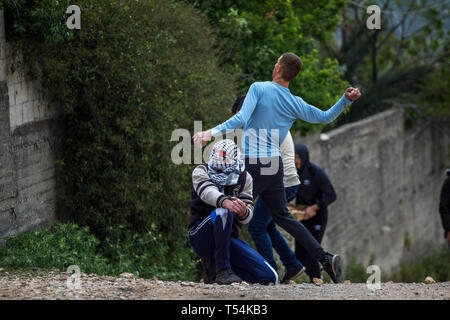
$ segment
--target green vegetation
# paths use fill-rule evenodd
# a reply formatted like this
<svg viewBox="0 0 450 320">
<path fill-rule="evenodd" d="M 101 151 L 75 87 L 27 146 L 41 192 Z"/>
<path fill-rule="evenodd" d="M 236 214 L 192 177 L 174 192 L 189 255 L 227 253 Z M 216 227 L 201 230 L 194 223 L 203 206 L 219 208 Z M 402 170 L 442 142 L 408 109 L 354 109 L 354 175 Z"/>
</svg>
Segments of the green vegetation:
<svg viewBox="0 0 450 320">
<path fill-rule="evenodd" d="M 63 225 L 57 224 L 52 232 L 45 228 L 40 230 L 23 232 L 14 236 L 9 236 L 5 238 L 6 242 L 5 246 L 0 247 L 0 265 L 11 268 L 30 268 L 34 267 L 49 268 L 57 268 L 64 269 L 73 264 L 77 264 L 80 268 L 86 272 L 90 273 L 103 267 L 106 261 L 97 254 L 96 250 L 99 244 L 99 240 L 89 233 L 87 227 L 80 228 L 72 224 Z"/>
<path fill-rule="evenodd" d="M 328 57 L 337 59 L 344 72 L 344 79 L 361 88 L 363 95 L 352 107 L 348 113 L 326 128 L 328 130 L 348 122 L 353 122 L 395 106 L 404 110 L 409 125 L 425 121 L 432 117 L 450 116 L 448 110 L 449 97 L 448 93 L 449 81 L 448 72 L 449 62 L 450 30 L 445 26 L 448 22 L 448 4 L 444 1 L 422 0 L 415 1 L 401 0 L 376 2 L 365 0 L 355 0 L 348 3 L 342 11 L 343 21 L 336 30 L 336 37 L 326 41 L 320 40 L 320 52 Z M 377 3 L 381 9 L 381 29 L 368 30 L 366 24 L 369 15 L 366 11 L 367 6 Z"/>
<path fill-rule="evenodd" d="M 303 59 L 303 68 L 299 75 L 290 85 L 291 92 L 300 96 L 309 103 L 325 110 L 332 106 L 343 94 L 345 89 L 350 84 L 342 79 L 343 73 L 336 60 L 320 56 L 314 45 L 315 38 L 327 41 L 341 20 L 341 13 L 346 0 L 293 1 L 275 0 L 268 1 L 250 0 L 229 0 L 225 1 L 195 0 L 190 2 L 194 3 L 208 18 L 219 41 L 217 45 L 222 65 L 238 76 L 238 87 L 241 92 L 246 92 L 251 83 L 258 81 L 264 81 L 271 80 L 272 70 L 279 56 L 285 52 L 294 52 Z M 314 125 L 301 121 L 296 121 L 292 127 L 293 131 L 298 131 L 304 134 L 308 132 L 320 130 L 324 125 Z"/>
<path fill-rule="evenodd" d="M 219 123 L 227 117 L 235 97 L 234 78 L 219 68 L 208 23 L 190 6 L 182 3 L 163 0 L 130 1 L 124 0 L 113 1 L 101 0 L 84 1 L 80 6 L 82 11 L 82 25 L 80 30 L 68 30 L 65 24 L 68 16 L 65 11 L 71 1 L 5 1 L 4 5 L 9 39 L 16 39 L 14 50 L 23 54 L 23 61 L 16 61 L 13 67 L 23 69 L 30 78 L 39 79 L 52 106 L 62 111 L 65 130 L 64 150 L 59 159 L 61 167 L 61 219 L 72 221 L 81 226 L 88 226 L 93 235 L 98 238 L 107 253 L 113 256 L 113 247 L 106 240 L 111 229 L 121 225 L 124 231 L 114 235 L 131 244 L 135 233 L 142 235 L 152 232 L 161 235 L 161 240 L 147 250 L 164 250 L 176 259 L 183 259 L 191 250 L 186 237 L 186 226 L 193 165 L 175 165 L 171 160 L 171 132 L 178 127 L 193 131 L 193 120 L 202 120 L 204 127 Z M 154 261 L 164 265 L 161 254 L 155 254 Z M 182 271 L 187 266 L 180 263 L 176 269 Z"/>
<path fill-rule="evenodd" d="M 371 275 L 366 272 L 367 270 L 367 266 L 365 266 L 361 263 L 357 261 L 357 257 L 353 256 L 346 265 L 344 269 L 345 279 L 349 280 L 353 283 L 365 283 L 369 277 Z"/>
<path fill-rule="evenodd" d="M 0 265 L 5 268 L 16 270 L 29 270 L 35 268 L 52 269 L 56 268 L 65 272 L 70 265 L 78 265 L 83 273 L 93 273 L 101 275 L 118 275 L 124 272 L 132 273 L 140 277 L 150 278 L 154 276 L 164 280 L 195 279 L 195 269 L 191 252 L 187 250 L 178 255 L 167 254 L 170 249 L 162 240 L 162 236 L 152 230 L 143 234 L 131 233 L 121 226 L 111 227 L 108 231 L 108 235 L 101 247 L 100 240 L 90 233 L 88 227 L 80 227 L 72 223 L 62 224 L 58 223 L 53 226 L 51 230 L 45 229 L 24 232 L 13 237 L 6 237 L 6 245 L 0 248 Z"/>
<path fill-rule="evenodd" d="M 440 282 L 450 281 L 450 250 L 445 246 L 442 247 L 425 255 L 422 260 L 418 262 L 402 261 L 391 279 L 396 282 L 423 282 L 427 276 L 431 276 L 435 281 Z"/>
<path fill-rule="evenodd" d="M 404 246 L 408 251 L 411 247 L 412 241 L 411 237 L 407 231 L 406 231 L 404 235 Z"/>
</svg>

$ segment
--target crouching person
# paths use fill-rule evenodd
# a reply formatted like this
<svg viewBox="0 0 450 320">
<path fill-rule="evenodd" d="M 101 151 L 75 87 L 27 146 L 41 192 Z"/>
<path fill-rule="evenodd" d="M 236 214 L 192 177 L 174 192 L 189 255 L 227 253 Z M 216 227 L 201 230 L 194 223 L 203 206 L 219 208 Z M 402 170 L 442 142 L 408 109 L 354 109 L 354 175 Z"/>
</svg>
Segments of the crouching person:
<svg viewBox="0 0 450 320">
<path fill-rule="evenodd" d="M 267 261 L 246 242 L 238 239 L 241 226 L 248 223 L 251 219 L 253 214 L 252 177 L 245 169 L 245 165 L 237 146 L 232 140 L 226 139 L 217 142 L 212 148 L 209 162 L 196 167 L 192 173 L 193 187 L 190 203 L 190 213 L 188 225 L 189 231 L 189 240 L 194 252 L 206 263 L 208 279 L 204 282 L 223 284 L 245 281 L 251 283 L 267 284 L 271 283 L 278 284 L 278 278 L 277 274 Z"/>
</svg>

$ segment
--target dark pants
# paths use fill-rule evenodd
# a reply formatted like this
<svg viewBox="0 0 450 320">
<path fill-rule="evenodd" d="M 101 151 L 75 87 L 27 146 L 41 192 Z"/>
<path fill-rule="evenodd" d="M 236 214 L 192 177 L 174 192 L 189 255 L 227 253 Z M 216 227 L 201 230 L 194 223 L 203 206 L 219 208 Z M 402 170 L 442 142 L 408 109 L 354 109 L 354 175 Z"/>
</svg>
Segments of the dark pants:
<svg viewBox="0 0 450 320">
<path fill-rule="evenodd" d="M 278 284 L 278 276 L 276 272 L 264 258 L 245 241 L 231 237 L 231 228 L 234 217 L 234 213 L 230 212 L 223 214 L 216 209 L 208 216 L 202 220 L 197 222 L 189 231 L 189 241 L 195 253 L 202 258 L 214 258 L 217 269 L 231 268 L 235 274 L 245 281 L 251 283 L 269 284 L 271 283 Z"/>
<path fill-rule="evenodd" d="M 283 166 L 281 157 L 271 157 L 273 158 L 257 159 L 245 158 L 245 165 L 246 169 L 253 178 L 253 199 L 260 195 L 268 209 L 275 223 L 288 232 L 299 244 L 305 248 L 309 255 L 318 261 L 322 261 L 325 255 L 325 251 L 320 244 L 303 225 L 290 214 L 287 208 L 287 201 L 283 181 Z"/>
<path fill-rule="evenodd" d="M 309 277 L 311 281 L 315 278 L 321 278 L 320 267 L 317 261 L 310 255 L 308 253 L 300 244 L 296 242 L 295 245 L 295 254 L 298 260 L 300 260 L 306 268 L 306 272 Z M 326 226 L 326 220 L 321 222 L 319 225 L 316 221 L 310 221 L 313 219 L 302 222 L 305 226 L 319 243 L 322 241 L 324 234 Z"/>
<path fill-rule="evenodd" d="M 288 268 L 302 267 L 302 264 L 297 260 L 294 252 L 290 248 L 283 236 L 277 229 L 264 201 L 259 197 L 255 205 L 253 212 L 253 217 L 248 225 L 248 230 L 258 251 L 272 266 L 276 271 L 277 267 L 272 250 L 275 249 L 279 255 L 280 259 L 285 267 Z M 285 188 L 285 191 L 288 201 L 294 198 L 298 190 L 298 185 Z"/>
</svg>

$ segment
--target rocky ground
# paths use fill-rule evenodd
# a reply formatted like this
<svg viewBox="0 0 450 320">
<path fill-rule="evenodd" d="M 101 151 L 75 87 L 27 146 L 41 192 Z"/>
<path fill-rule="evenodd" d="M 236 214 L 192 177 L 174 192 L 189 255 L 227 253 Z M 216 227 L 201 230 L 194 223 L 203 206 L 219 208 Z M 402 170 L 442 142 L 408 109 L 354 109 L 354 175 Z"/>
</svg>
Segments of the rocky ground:
<svg viewBox="0 0 450 320">
<path fill-rule="evenodd" d="M 119 277 L 115 277 L 81 274 L 77 283 L 74 275 L 65 272 L 49 271 L 22 273 L 13 273 L 2 271 L 0 275 L 0 300 L 45 299 L 57 300 L 62 299 L 91 299 L 112 300 L 116 299 L 149 300 L 233 300 L 237 299 L 256 300 L 351 300 L 359 299 L 368 300 L 382 299 L 387 300 L 397 299 L 416 300 L 450 300 L 450 282 L 428 284 L 422 283 L 381 283 L 381 288 L 377 290 L 369 290 L 365 284 L 319 284 L 295 283 L 272 286 L 253 285 L 244 283 L 225 286 L 181 281 L 175 282 L 136 278 L 131 274 L 123 274 Z"/>
</svg>

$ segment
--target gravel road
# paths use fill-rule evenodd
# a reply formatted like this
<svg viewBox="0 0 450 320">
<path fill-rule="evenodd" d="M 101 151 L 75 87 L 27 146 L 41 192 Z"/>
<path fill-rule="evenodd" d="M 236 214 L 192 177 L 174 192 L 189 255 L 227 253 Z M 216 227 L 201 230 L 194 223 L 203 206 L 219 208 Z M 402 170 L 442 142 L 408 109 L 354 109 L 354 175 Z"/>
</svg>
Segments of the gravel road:
<svg viewBox="0 0 450 320">
<path fill-rule="evenodd" d="M 131 274 L 123 274 L 119 277 L 115 277 L 81 274 L 79 280 L 80 287 L 76 287 L 77 282 L 73 280 L 75 276 L 65 272 L 45 271 L 19 274 L 2 271 L 0 275 L 0 300 L 45 299 L 57 300 L 62 299 L 90 299 L 113 300 L 120 299 L 143 300 L 233 300 L 237 299 L 254 300 L 373 300 L 381 299 L 388 300 L 400 299 L 405 300 L 450 300 L 450 282 L 446 282 L 430 284 L 420 283 L 381 283 L 381 288 L 373 291 L 368 289 L 366 284 L 357 283 L 353 284 L 322 284 L 318 285 L 306 283 L 297 284 L 293 283 L 270 286 L 239 284 L 228 286 L 179 281 L 175 282 L 136 278 Z"/>
</svg>

